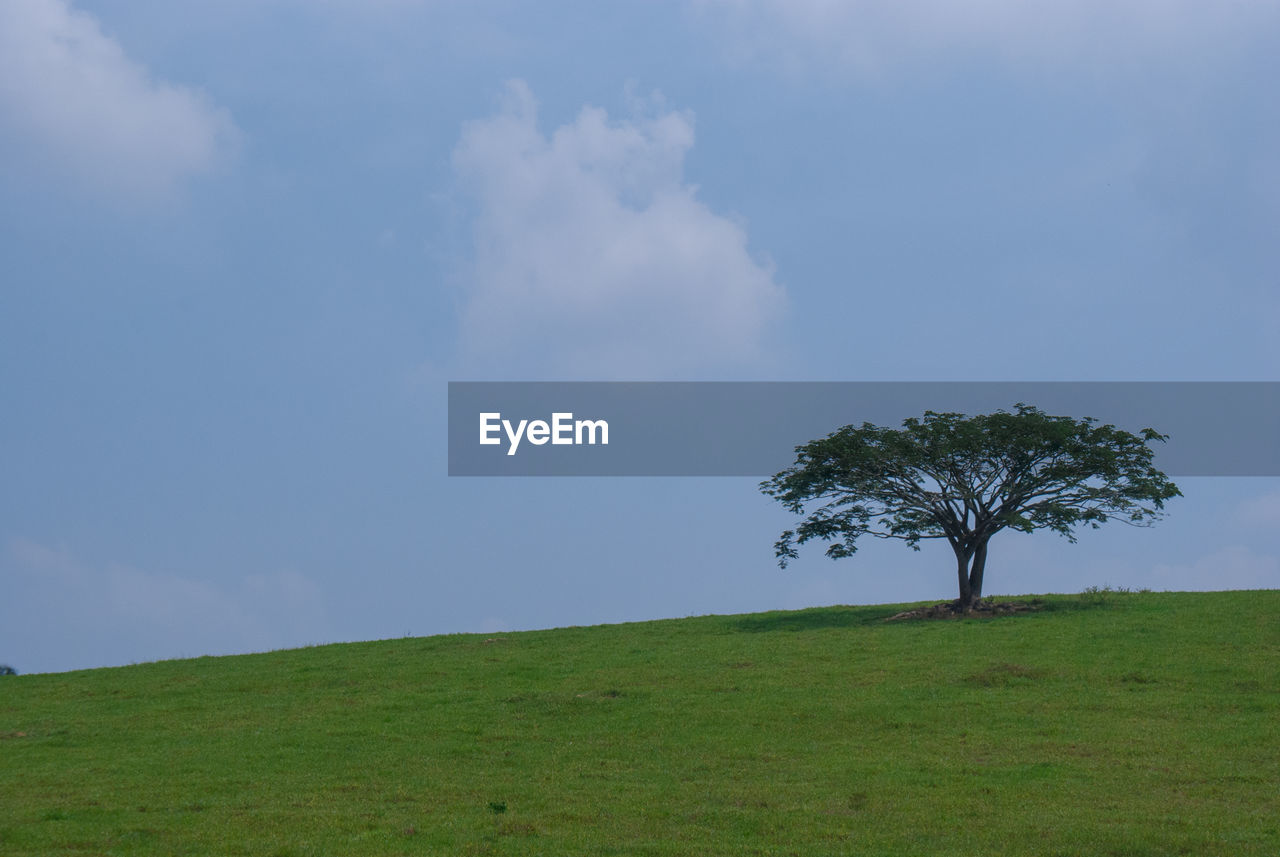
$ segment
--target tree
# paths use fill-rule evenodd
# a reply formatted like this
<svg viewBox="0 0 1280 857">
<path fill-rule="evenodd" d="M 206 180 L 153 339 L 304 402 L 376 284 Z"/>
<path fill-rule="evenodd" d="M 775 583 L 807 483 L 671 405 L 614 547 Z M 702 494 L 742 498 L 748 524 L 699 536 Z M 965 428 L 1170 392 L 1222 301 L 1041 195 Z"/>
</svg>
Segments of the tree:
<svg viewBox="0 0 1280 857">
<path fill-rule="evenodd" d="M 1075 542 L 1075 527 L 1086 524 L 1095 529 L 1109 519 L 1146 527 L 1163 515 L 1164 502 L 1182 493 L 1163 473 L 1153 467 L 1151 442 L 1168 440 L 1150 427 L 1135 435 L 1089 418 L 1051 416 L 1034 407 L 1018 403 L 1015 414 L 1004 411 L 975 416 L 927 411 L 922 418 L 908 418 L 900 429 L 850 425 L 796 448 L 796 464 L 761 483 L 760 489 L 800 516 L 807 505 L 821 504 L 792 530 L 785 531 L 774 546 L 781 567 L 798 556 L 798 546 L 815 539 L 830 543 L 825 553 L 834 559 L 853 555 L 860 536 L 901 540 L 917 551 L 922 539 L 946 539 L 955 554 L 959 589 L 957 608 L 968 612 L 981 597 L 990 538 L 1005 528 L 1026 532 L 1048 528 Z"/>
</svg>

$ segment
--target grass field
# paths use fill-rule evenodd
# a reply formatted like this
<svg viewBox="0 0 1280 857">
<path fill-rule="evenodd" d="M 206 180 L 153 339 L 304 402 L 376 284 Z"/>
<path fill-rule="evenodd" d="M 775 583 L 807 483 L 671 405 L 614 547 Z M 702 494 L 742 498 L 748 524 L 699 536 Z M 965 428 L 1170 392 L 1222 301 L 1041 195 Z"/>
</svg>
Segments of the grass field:
<svg viewBox="0 0 1280 857">
<path fill-rule="evenodd" d="M 0 854 L 295 855 L 952 855 L 1280 855 L 1280 591 L 1213 593 L 1098 593 L 1044 597 L 1041 611 L 985 619 L 884 622 L 905 606 L 843 607 L 518 633 L 415 638 L 0 679 Z"/>
</svg>

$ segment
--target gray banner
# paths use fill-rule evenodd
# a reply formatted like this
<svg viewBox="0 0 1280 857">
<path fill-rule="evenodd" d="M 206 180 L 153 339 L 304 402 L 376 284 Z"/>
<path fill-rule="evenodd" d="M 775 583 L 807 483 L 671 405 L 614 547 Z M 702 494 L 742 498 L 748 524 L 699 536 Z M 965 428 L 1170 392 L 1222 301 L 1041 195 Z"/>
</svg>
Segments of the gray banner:
<svg viewBox="0 0 1280 857">
<path fill-rule="evenodd" d="M 1025 402 L 1053 415 L 1091 417 L 1133 432 L 1148 427 L 1171 436 L 1167 444 L 1155 444 L 1157 466 L 1172 476 L 1280 476 L 1280 382 L 452 382 L 448 384 L 450 476 L 770 476 L 794 462 L 794 447 L 848 425 L 867 422 L 894 427 L 927 411 L 985 414 Z"/>
</svg>

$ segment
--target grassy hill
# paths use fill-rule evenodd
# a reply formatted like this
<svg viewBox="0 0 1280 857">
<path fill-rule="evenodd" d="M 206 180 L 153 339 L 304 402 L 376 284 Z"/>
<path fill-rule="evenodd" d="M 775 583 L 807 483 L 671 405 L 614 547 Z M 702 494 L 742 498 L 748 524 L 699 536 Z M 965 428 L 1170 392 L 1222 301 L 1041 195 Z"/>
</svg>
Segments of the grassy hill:
<svg viewBox="0 0 1280 857">
<path fill-rule="evenodd" d="M 0 854 L 89 854 L 222 855 L 824 855 L 829 854 L 1276 855 L 1280 841 L 1280 591 L 1043 596 L 1043 610 L 988 619 L 885 622 L 905 606 L 845 607 L 517 633 L 417 638 L 0 679 Z"/>
</svg>

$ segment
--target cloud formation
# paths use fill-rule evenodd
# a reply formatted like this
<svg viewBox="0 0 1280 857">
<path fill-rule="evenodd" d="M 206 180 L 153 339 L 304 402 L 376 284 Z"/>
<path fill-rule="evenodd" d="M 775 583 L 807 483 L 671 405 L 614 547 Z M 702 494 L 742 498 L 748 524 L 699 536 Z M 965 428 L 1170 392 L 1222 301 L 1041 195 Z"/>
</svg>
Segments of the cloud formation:
<svg viewBox="0 0 1280 857">
<path fill-rule="evenodd" d="M 784 308 L 784 292 L 774 281 L 772 266 L 750 254 L 742 224 L 710 210 L 682 178 L 684 157 L 694 143 L 693 115 L 650 105 L 629 119 L 614 121 L 600 108 L 584 107 L 575 120 L 545 135 L 537 127 L 537 107 L 528 86 L 518 80 L 508 85 L 501 110 L 495 116 L 466 124 L 453 155 L 460 181 L 477 203 L 474 265 L 466 282 L 460 344 L 468 367 L 518 366 L 523 378 L 542 372 L 566 378 L 665 378 L 758 365 L 763 360 L 766 331 Z"/>
<path fill-rule="evenodd" d="M 20 156 L 94 187 L 120 193 L 148 196 L 164 193 L 183 178 L 212 169 L 234 148 L 239 134 L 228 113 L 211 105 L 204 96 L 194 90 L 154 79 L 145 68 L 129 58 L 118 43 L 105 34 L 93 16 L 72 9 L 65 0 L 8 0 L 0 5 L 0 127 L 7 126 L 23 146 Z"/>
</svg>

